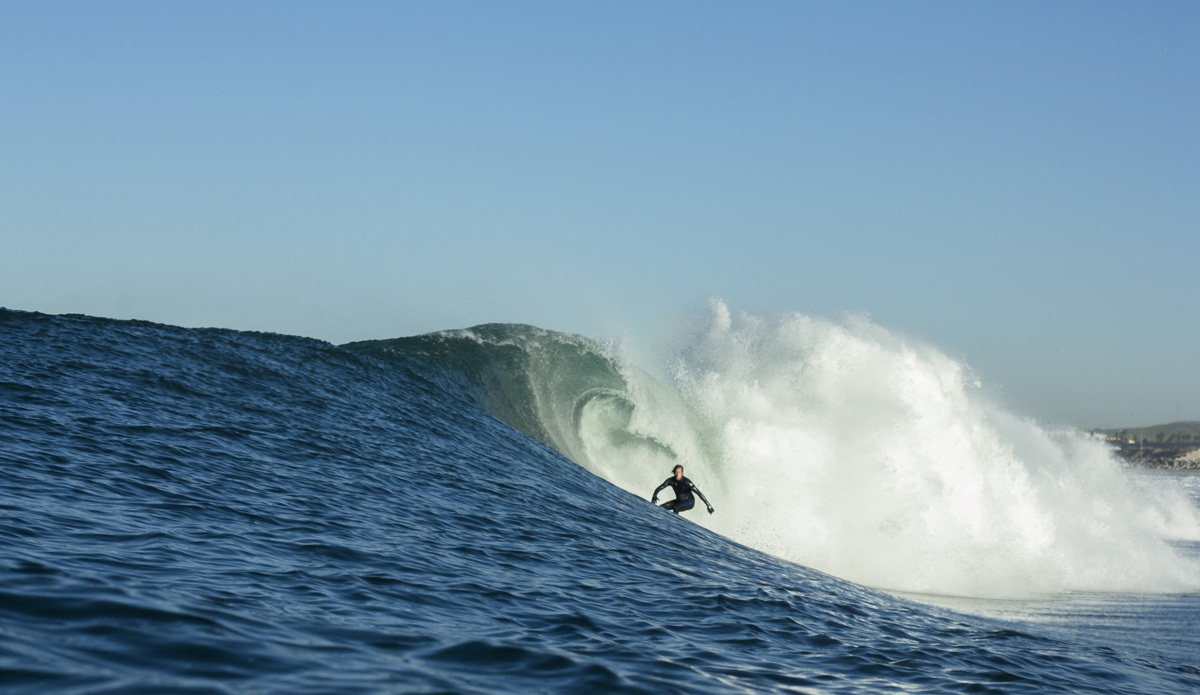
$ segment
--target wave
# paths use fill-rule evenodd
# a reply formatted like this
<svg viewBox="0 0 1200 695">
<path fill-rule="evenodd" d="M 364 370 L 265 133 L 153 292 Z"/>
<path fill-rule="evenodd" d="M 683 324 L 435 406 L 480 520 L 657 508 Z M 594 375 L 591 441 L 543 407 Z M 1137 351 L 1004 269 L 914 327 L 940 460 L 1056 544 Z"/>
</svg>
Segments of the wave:
<svg viewBox="0 0 1200 695">
<path fill-rule="evenodd" d="M 663 361 L 670 376 L 660 381 L 622 356 L 618 345 L 522 325 L 494 324 L 403 339 L 356 343 L 345 347 L 378 355 L 427 360 L 442 367 L 494 416 L 619 487 L 644 498 L 679 462 L 719 510 L 714 517 L 691 513 L 692 520 L 751 547 L 864 585 L 913 593 L 1001 598 L 1073 591 L 1187 592 L 1200 590 L 1200 567 L 1176 553 L 1172 539 L 1200 539 L 1200 516 L 1179 492 L 1151 488 L 1129 476 L 1105 445 L 1068 431 L 1049 429 L 991 403 L 967 366 L 936 349 L 854 316 L 839 322 L 797 314 L 768 318 L 732 313 L 719 299 L 711 304 L 709 320 Z"/>
<path fill-rule="evenodd" d="M 743 538 L 788 522 L 787 510 L 765 505 L 752 513 L 745 437 L 719 425 L 749 408 L 729 394 L 769 390 L 783 363 L 734 389 L 731 339 L 761 362 L 781 319 L 762 323 L 763 339 L 750 340 L 752 317 L 723 319 L 718 307 L 714 323 L 676 355 L 674 376 L 657 381 L 627 363 L 614 346 L 524 326 L 498 326 L 343 348 L 303 338 L 0 311 L 0 596 L 0 681 L 23 693 L 122 691 L 265 693 L 438 691 L 467 693 L 588 692 L 773 693 L 785 688 L 839 691 L 1178 693 L 1197 688 L 1195 624 L 1200 595 L 1057 597 L 1032 615 L 971 615 L 877 591 L 758 551 L 647 505 L 644 495 L 680 460 L 718 506 L 718 515 L 689 517 Z M 483 402 L 584 462 L 578 465 L 492 416 Z M 610 470 L 637 498 L 587 472 Z"/>
</svg>

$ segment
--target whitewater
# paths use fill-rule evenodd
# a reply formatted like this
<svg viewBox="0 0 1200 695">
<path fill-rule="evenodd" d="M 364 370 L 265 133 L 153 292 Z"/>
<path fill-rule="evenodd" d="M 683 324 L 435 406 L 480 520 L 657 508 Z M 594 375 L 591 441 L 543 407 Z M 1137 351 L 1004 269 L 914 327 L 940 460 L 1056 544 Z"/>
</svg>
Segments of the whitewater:
<svg viewBox="0 0 1200 695">
<path fill-rule="evenodd" d="M 1100 442 L 1033 422 L 994 403 L 967 366 L 933 347 L 858 317 L 752 316 L 713 301 L 708 319 L 651 364 L 637 362 L 622 345 L 528 326 L 501 324 L 338 346 L 306 338 L 0 310 L 0 687 L 7 693 L 480 693 L 1193 692 L 1200 683 L 1200 477 L 1129 471 Z M 649 504 L 648 496 L 678 463 L 717 508 L 676 517 Z"/>
</svg>

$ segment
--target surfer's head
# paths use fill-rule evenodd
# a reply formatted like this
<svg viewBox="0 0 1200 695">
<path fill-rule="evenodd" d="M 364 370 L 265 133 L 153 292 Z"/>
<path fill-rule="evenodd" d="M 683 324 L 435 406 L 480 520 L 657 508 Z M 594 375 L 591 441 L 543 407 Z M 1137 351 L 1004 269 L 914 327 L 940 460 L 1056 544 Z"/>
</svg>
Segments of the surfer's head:
<svg viewBox="0 0 1200 695">
<path fill-rule="evenodd" d="M 683 477 L 683 469 L 682 465 L 676 465 L 673 469 L 674 476 L 677 480 Z"/>
</svg>

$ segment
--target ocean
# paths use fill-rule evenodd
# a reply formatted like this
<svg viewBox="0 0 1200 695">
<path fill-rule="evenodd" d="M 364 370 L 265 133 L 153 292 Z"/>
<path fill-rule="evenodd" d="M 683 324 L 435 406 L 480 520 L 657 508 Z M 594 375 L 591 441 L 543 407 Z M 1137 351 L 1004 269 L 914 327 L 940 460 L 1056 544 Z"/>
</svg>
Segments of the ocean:
<svg viewBox="0 0 1200 695">
<path fill-rule="evenodd" d="M 863 319 L 733 316 L 718 302 L 709 321 L 654 365 L 641 364 L 630 347 L 523 325 L 498 325 L 340 346 L 303 337 L 0 310 L 0 692 L 17 694 L 250 693 L 1200 693 L 1200 477 L 1127 470 L 1101 442 L 1032 422 L 992 402 L 964 363 Z M 678 463 L 716 508 L 672 515 L 647 500 Z"/>
</svg>

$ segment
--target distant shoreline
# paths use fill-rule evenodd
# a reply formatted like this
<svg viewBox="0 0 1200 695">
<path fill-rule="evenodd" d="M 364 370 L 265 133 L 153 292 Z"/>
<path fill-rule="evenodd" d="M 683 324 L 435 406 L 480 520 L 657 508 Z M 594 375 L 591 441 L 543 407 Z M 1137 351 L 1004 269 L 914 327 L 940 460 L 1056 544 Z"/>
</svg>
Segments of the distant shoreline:
<svg viewBox="0 0 1200 695">
<path fill-rule="evenodd" d="M 1200 470 L 1200 446 L 1193 444 L 1154 444 L 1120 443 L 1115 446 L 1116 453 L 1125 461 L 1138 467 L 1177 470 Z"/>
<path fill-rule="evenodd" d="M 1175 470 L 1200 470 L 1200 421 L 1180 421 L 1167 424 L 1116 429 L 1094 429 L 1085 433 L 1109 443 L 1123 460 L 1132 465 L 1147 468 Z"/>
</svg>

